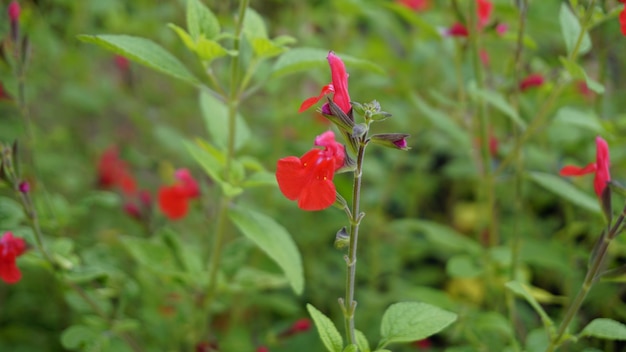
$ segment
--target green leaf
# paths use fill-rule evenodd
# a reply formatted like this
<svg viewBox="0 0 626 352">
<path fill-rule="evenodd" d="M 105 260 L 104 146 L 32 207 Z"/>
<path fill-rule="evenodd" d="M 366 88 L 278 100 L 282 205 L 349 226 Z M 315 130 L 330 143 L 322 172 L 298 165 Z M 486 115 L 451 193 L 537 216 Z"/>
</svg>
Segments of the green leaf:
<svg viewBox="0 0 626 352">
<path fill-rule="evenodd" d="M 15 228 L 25 219 L 25 215 L 23 210 L 20 204 L 14 200 L 10 198 L 6 197 L 0 197 L 0 228 L 4 229 Z"/>
<path fill-rule="evenodd" d="M 561 124 L 578 127 L 582 130 L 590 131 L 598 135 L 606 134 L 606 130 L 602 125 L 599 119 L 592 110 L 580 110 L 576 108 L 567 106 L 559 109 L 556 114 L 553 120 L 553 124 Z"/>
<path fill-rule="evenodd" d="M 253 242 L 271 258 L 278 264 L 285 274 L 294 292 L 298 294 L 302 293 L 304 285 L 303 269 L 300 254 L 293 240 L 285 228 L 280 225 L 273 219 L 263 214 L 237 206 L 233 206 L 229 211 L 229 216 L 231 220 L 236 226 L 247 238 Z"/>
<path fill-rule="evenodd" d="M 124 56 L 131 60 L 161 72 L 190 83 L 195 84 L 199 82 L 181 62 L 170 53 L 157 44 L 150 40 L 143 38 L 124 35 L 79 35 L 78 37 L 81 41 L 98 45 L 103 48 Z"/>
<path fill-rule="evenodd" d="M 358 352 L 370 352 L 371 350 L 369 342 L 364 334 L 359 330 L 355 330 L 356 342 L 360 351 Z"/>
<path fill-rule="evenodd" d="M 432 107 L 416 94 L 411 94 L 411 101 L 421 115 L 427 119 L 438 129 L 448 134 L 452 140 L 452 142 L 458 145 L 462 149 L 468 150 L 471 145 L 469 136 L 467 131 L 462 128 L 445 113 Z"/>
<path fill-rule="evenodd" d="M 265 171 L 261 171 L 259 172 L 255 172 L 240 185 L 245 188 L 251 187 L 270 186 L 277 186 L 277 183 L 275 174 Z"/>
<path fill-rule="evenodd" d="M 196 44 L 194 39 L 182 28 L 174 24 L 170 23 L 169 22 L 168 27 L 175 31 L 176 33 L 182 41 L 183 43 L 189 50 L 194 51 L 196 50 Z"/>
<path fill-rule="evenodd" d="M 471 82 L 468 86 L 468 91 L 473 100 L 483 99 L 487 103 L 504 114 L 508 117 L 517 125 L 522 129 L 526 129 L 526 124 L 512 106 L 508 102 L 503 95 L 495 91 L 483 89 L 480 89 L 477 87 L 475 82 Z"/>
<path fill-rule="evenodd" d="M 614 320 L 605 318 L 598 318 L 593 320 L 584 328 L 580 334 L 581 337 L 594 337 L 602 339 L 617 340 L 626 340 L 626 325 Z"/>
<path fill-rule="evenodd" d="M 583 67 L 579 65 L 575 62 L 563 57 L 559 57 L 560 60 L 566 70 L 574 79 L 583 79 L 587 85 L 588 88 L 598 94 L 603 94 L 605 90 L 604 86 L 600 83 L 590 78 L 587 74 Z"/>
<path fill-rule="evenodd" d="M 276 78 L 285 75 L 302 71 L 308 71 L 317 68 L 328 68 L 328 63 L 326 59 L 329 50 L 312 48 L 294 48 L 283 54 L 276 62 L 273 67 L 271 77 Z M 351 56 L 342 54 L 336 54 L 341 58 L 348 68 L 355 68 L 362 69 L 379 74 L 384 74 L 385 72 L 381 67 L 369 61 L 355 58 Z M 330 81 L 330 71 L 328 74 L 328 81 Z"/>
<path fill-rule="evenodd" d="M 341 352 L 343 348 L 343 339 L 335 326 L 331 320 L 311 304 L 307 304 L 307 309 L 316 326 L 319 335 L 324 345 L 329 352 Z"/>
<path fill-rule="evenodd" d="M 551 174 L 539 172 L 529 172 L 528 175 L 530 179 L 546 189 L 553 192 L 574 204 L 595 213 L 602 214 L 601 208 L 597 200 L 593 197 L 581 191 L 569 183 L 563 178 Z"/>
<path fill-rule="evenodd" d="M 163 273 L 171 273 L 176 267 L 176 262 L 169 249 L 161 242 L 142 238 L 129 237 L 121 237 L 122 243 L 136 261 L 144 267 L 154 272 Z"/>
<path fill-rule="evenodd" d="M 382 348 L 391 343 L 399 343 L 410 342 L 424 339 L 439 332 L 454 322 L 457 318 L 456 314 L 428 304 L 419 302 L 400 302 L 392 305 L 386 310 L 382 318 L 381 331 L 382 338 L 378 348 Z"/>
<path fill-rule="evenodd" d="M 519 282 L 515 281 L 510 281 L 504 285 L 510 290 L 516 294 L 524 298 L 533 308 L 539 315 L 545 327 L 553 327 L 553 322 L 544 310 L 531 293 L 530 289 L 523 284 Z"/>
<path fill-rule="evenodd" d="M 563 2 L 560 9 L 559 18 L 561 29 L 566 46 L 568 55 L 571 55 L 575 47 L 582 30 L 578 17 L 575 15 L 567 4 Z M 591 49 L 591 41 L 589 35 L 585 32 L 581 43 L 578 49 L 578 55 L 583 55 Z"/>
<path fill-rule="evenodd" d="M 243 29 L 244 33 L 248 39 L 257 38 L 263 38 L 267 39 L 268 37 L 266 26 L 262 16 L 254 10 L 248 7 L 244 20 Z"/>
<path fill-rule="evenodd" d="M 266 38 L 252 38 L 251 43 L 255 56 L 262 58 L 269 58 L 277 56 L 287 50 L 280 46 L 276 45 L 273 41 Z"/>
<path fill-rule="evenodd" d="M 210 39 L 215 38 L 220 32 L 220 25 L 216 17 L 211 10 L 204 5 L 200 0 L 187 0 L 187 11 L 186 15 L 187 19 L 187 28 L 192 37 L 196 40 L 201 36 Z"/>
<path fill-rule="evenodd" d="M 71 350 L 79 349 L 86 346 L 98 337 L 101 334 L 93 328 L 82 325 L 72 325 L 63 331 L 61 335 L 61 342 L 64 348 Z"/>
<path fill-rule="evenodd" d="M 455 253 L 465 253 L 479 255 L 482 251 L 481 245 L 472 239 L 459 233 L 448 226 L 425 220 L 411 219 L 402 219 L 391 222 L 390 226 L 398 231 L 417 231 L 422 232 L 429 241 L 448 252 Z"/>
<path fill-rule="evenodd" d="M 408 22 L 413 25 L 420 30 L 419 33 L 424 36 L 428 39 L 437 39 L 438 41 L 442 37 L 439 30 L 426 20 L 422 14 L 412 10 L 406 6 L 401 5 L 398 3 L 387 2 L 385 6 L 397 13 L 401 17 Z"/>
<path fill-rule="evenodd" d="M 220 149 L 227 150 L 229 134 L 228 128 L 229 124 L 228 109 L 226 105 L 207 92 L 201 90 L 199 96 L 200 106 L 207 130 L 212 139 L 212 142 Z M 251 133 L 245 121 L 241 115 L 237 113 L 235 121 L 235 149 L 239 149 L 249 140 Z"/>
<path fill-rule="evenodd" d="M 208 143 L 200 140 L 197 140 L 198 145 L 190 142 L 185 142 L 185 146 L 191 155 L 210 177 L 214 181 L 220 183 L 224 182 L 222 177 L 224 166 L 223 155 Z M 215 153 L 211 153 L 211 151 L 215 151 Z M 199 144 L 202 148 L 198 146 Z"/>
<path fill-rule="evenodd" d="M 447 262 L 446 267 L 446 271 L 451 277 L 462 278 L 469 278 L 476 277 L 482 274 L 483 270 L 476 262 L 473 256 L 464 254 L 460 255 L 457 255 L 451 258 Z"/>
<path fill-rule="evenodd" d="M 215 40 L 207 39 L 203 36 L 199 36 L 195 50 L 195 51 L 200 59 L 209 62 L 216 59 L 233 53 L 227 50 L 223 47 Z"/>
<path fill-rule="evenodd" d="M 358 352 L 358 346 L 353 344 L 347 346 L 346 347 L 343 351 L 344 352 Z"/>
</svg>

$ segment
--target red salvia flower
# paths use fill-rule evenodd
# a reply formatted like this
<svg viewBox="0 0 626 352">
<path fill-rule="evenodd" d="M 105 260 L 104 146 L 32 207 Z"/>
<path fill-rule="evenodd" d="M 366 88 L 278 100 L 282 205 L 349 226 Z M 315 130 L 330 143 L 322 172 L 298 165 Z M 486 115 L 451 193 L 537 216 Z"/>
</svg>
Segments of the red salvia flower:
<svg viewBox="0 0 626 352">
<path fill-rule="evenodd" d="M 415 11 L 422 11 L 426 10 L 429 6 L 429 4 L 428 0 L 396 0 L 397 3 Z"/>
<path fill-rule="evenodd" d="M 469 33 L 467 29 L 463 24 L 459 23 L 454 23 L 450 28 L 449 27 L 445 33 L 446 35 L 456 37 L 466 37 L 470 34 Z"/>
<path fill-rule="evenodd" d="M 315 96 L 307 99 L 302 103 L 299 109 L 299 113 L 306 110 L 323 98 L 326 94 L 333 93 L 333 102 L 338 105 L 341 110 L 347 114 L 350 112 L 351 108 L 350 99 L 348 89 L 348 75 L 346 71 L 345 65 L 341 59 L 331 51 L 327 57 L 330 66 L 332 79 L 332 83 L 325 86 L 322 89 L 319 96 Z"/>
<path fill-rule="evenodd" d="M 138 189 L 135 180 L 129 171 L 126 163 L 119 158 L 117 147 L 111 147 L 102 154 L 98 164 L 98 183 L 101 188 L 108 189 L 116 187 L 120 188 L 125 195 L 134 195 Z"/>
<path fill-rule="evenodd" d="M 519 84 L 519 88 L 522 92 L 530 88 L 537 87 L 541 86 L 544 82 L 544 77 L 540 74 L 531 74 L 522 80 Z"/>
<path fill-rule="evenodd" d="M 278 160 L 276 176 L 280 190 L 289 200 L 298 200 L 298 205 L 301 209 L 312 211 L 325 209 L 333 204 L 336 198 L 336 190 L 332 181 L 336 170 L 343 165 L 345 157 L 345 150 L 343 145 L 335 141 L 335 137 L 333 131 L 327 131 L 315 139 L 315 145 L 324 147 L 324 149 L 314 148 L 300 158 L 291 156 Z"/>
<path fill-rule="evenodd" d="M 594 184 L 594 191 L 600 199 L 604 190 L 607 186 L 607 184 L 611 179 L 609 170 L 610 164 L 609 150 L 607 142 L 602 137 L 596 137 L 596 161 L 589 164 L 583 168 L 569 165 L 562 168 L 560 171 L 560 176 L 579 176 L 591 173 L 595 173 Z"/>
<path fill-rule="evenodd" d="M 175 220 L 185 217 L 188 211 L 190 199 L 196 198 L 200 195 L 198 183 L 191 175 L 187 169 L 180 169 L 175 172 L 175 177 L 178 181 L 175 185 L 160 187 L 158 194 L 158 201 L 160 210 L 171 220 Z"/>
<path fill-rule="evenodd" d="M 22 238 L 16 237 L 15 238 L 11 232 L 6 232 L 0 239 L 0 279 L 9 284 L 17 283 L 21 278 L 21 273 L 16 264 L 16 259 L 25 252 L 26 248 L 25 242 Z"/>
</svg>

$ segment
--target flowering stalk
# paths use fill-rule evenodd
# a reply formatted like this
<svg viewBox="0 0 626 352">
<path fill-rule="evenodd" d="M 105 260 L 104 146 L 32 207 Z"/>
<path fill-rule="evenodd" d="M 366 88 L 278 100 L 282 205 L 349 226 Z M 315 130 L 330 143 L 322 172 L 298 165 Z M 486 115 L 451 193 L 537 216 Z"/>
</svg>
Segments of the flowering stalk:
<svg viewBox="0 0 626 352">
<path fill-rule="evenodd" d="M 368 143 L 367 132 L 359 140 L 357 157 L 356 162 L 356 168 L 354 172 L 353 191 L 353 196 L 350 216 L 349 217 L 350 225 L 348 254 L 345 258 L 347 268 L 345 301 L 340 299 L 344 316 L 346 335 L 348 341 L 348 345 L 356 343 L 354 320 L 355 311 L 357 303 L 354 299 L 356 275 L 357 253 L 357 248 L 360 223 L 365 214 L 360 212 L 360 198 L 363 161 L 366 147 Z"/>
</svg>

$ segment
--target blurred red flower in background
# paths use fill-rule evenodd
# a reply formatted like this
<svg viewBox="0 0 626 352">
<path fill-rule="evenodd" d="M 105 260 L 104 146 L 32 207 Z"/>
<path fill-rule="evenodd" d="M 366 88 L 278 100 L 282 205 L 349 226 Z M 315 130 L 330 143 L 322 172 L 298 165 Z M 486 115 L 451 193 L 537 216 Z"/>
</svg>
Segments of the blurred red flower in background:
<svg viewBox="0 0 626 352">
<path fill-rule="evenodd" d="M 174 185 L 160 187 L 158 194 L 158 201 L 160 210 L 171 220 L 175 220 L 185 217 L 188 211 L 190 198 L 191 199 L 199 197 L 200 193 L 198 184 L 187 169 L 180 169 L 175 172 L 175 177 L 178 182 Z"/>
<path fill-rule="evenodd" d="M 315 146 L 323 146 L 324 149 L 314 148 L 300 158 L 291 156 L 278 160 L 276 175 L 280 190 L 289 200 L 298 200 L 298 206 L 304 210 L 322 210 L 332 205 L 336 198 L 336 190 L 332 181 L 336 170 L 343 166 L 345 155 L 345 149 L 343 145 L 335 141 L 335 137 L 333 131 L 328 131 L 315 138 Z"/>
<path fill-rule="evenodd" d="M 100 159 L 98 165 L 98 185 L 104 189 L 109 189 L 119 187 L 125 195 L 132 195 L 136 193 L 137 189 L 136 182 L 129 171 L 126 162 L 120 159 L 117 148 L 113 146 L 104 151 Z"/>
<path fill-rule="evenodd" d="M 427 0 L 397 0 L 396 2 L 399 4 L 411 9 L 415 11 L 422 11 L 426 10 L 429 6 L 429 1 Z"/>
<path fill-rule="evenodd" d="M 530 88 L 537 87 L 541 86 L 544 82 L 544 77 L 540 74 L 531 74 L 523 79 L 519 84 L 519 88 L 522 92 Z"/>
<path fill-rule="evenodd" d="M 25 242 L 22 238 L 16 237 L 15 238 L 11 232 L 6 232 L 0 239 L 0 279 L 9 284 L 17 283 L 21 278 L 22 276 L 20 271 L 16 264 L 16 259 L 25 252 L 26 248 Z"/>
</svg>

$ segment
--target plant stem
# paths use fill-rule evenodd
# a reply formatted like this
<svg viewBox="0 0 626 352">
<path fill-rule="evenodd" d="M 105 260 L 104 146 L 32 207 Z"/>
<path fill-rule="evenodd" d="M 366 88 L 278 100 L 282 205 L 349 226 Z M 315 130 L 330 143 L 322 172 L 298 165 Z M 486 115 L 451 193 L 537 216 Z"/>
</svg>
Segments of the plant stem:
<svg viewBox="0 0 626 352">
<path fill-rule="evenodd" d="M 360 140 L 357 156 L 356 165 L 356 169 L 354 173 L 353 189 L 352 208 L 350 222 L 350 228 L 349 249 L 348 254 L 345 259 L 347 267 L 346 288 L 346 293 L 343 307 L 347 340 L 349 345 L 356 344 L 354 317 L 357 302 L 354 299 L 356 275 L 357 251 L 359 228 L 360 222 L 365 215 L 360 213 L 360 197 L 362 177 L 362 169 L 365 149 L 367 144 L 365 135 Z"/>
<path fill-rule="evenodd" d="M 578 294 L 569 306 L 556 334 L 551 340 L 546 352 L 550 352 L 554 351 L 564 342 L 563 337 L 571 322 L 580 308 L 586 296 L 593 285 L 599 277 L 600 270 L 607 254 L 608 247 L 612 240 L 618 234 L 621 229 L 621 225 L 626 215 L 626 207 L 625 207 L 613 226 L 612 226 L 607 234 L 605 231 L 599 239 L 600 243 L 589 267 L 586 275 Z"/>
</svg>

